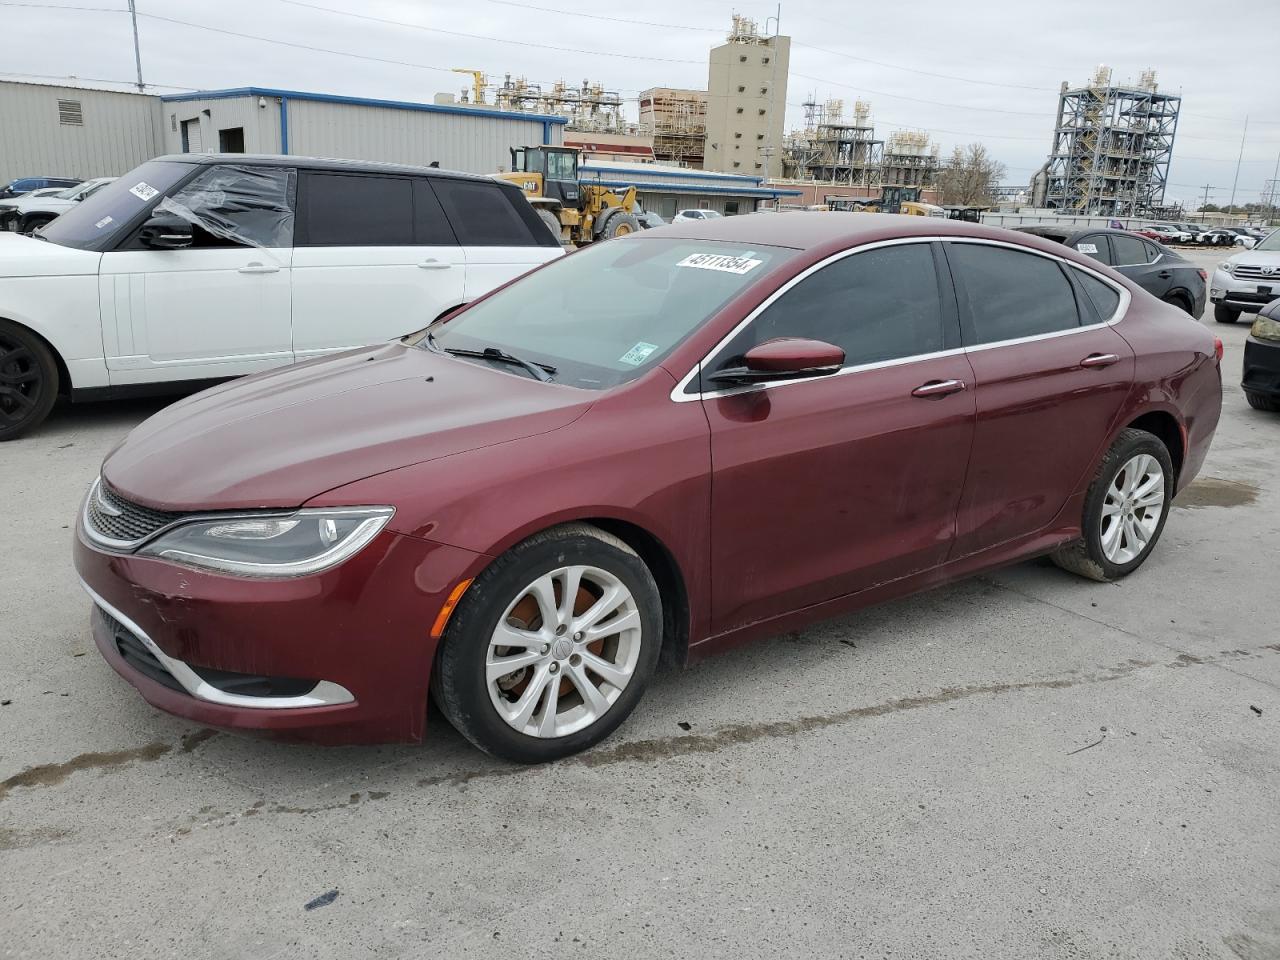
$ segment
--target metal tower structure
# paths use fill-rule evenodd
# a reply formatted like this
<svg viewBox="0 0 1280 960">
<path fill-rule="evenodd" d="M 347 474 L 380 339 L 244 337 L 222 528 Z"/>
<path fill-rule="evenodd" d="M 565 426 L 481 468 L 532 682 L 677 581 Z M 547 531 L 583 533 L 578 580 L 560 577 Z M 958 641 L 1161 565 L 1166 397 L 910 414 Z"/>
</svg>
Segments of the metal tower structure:
<svg viewBox="0 0 1280 960">
<path fill-rule="evenodd" d="M 1062 83 L 1052 154 L 1049 158 L 1045 205 L 1080 214 L 1112 216 L 1149 216 L 1163 204 L 1181 100 L 1179 96 L 1159 93 L 1154 70 L 1144 71 L 1135 86 L 1112 85 L 1110 67 L 1100 66 L 1089 86 L 1072 89 Z"/>
</svg>

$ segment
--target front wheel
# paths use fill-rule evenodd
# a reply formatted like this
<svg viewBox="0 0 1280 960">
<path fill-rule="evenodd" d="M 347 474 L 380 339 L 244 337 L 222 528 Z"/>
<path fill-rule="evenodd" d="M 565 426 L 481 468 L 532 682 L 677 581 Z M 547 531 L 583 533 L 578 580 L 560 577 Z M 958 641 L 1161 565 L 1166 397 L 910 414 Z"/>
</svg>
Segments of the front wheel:
<svg viewBox="0 0 1280 960">
<path fill-rule="evenodd" d="M 637 232 L 641 229 L 639 219 L 633 214 L 624 210 L 615 213 L 608 218 L 601 232 L 600 238 L 606 240 L 628 235 Z"/>
<path fill-rule="evenodd" d="M 58 368 L 53 356 L 43 342 L 31 332 L 8 321 L 0 320 L 0 441 L 14 439 L 38 425 L 47 417 L 56 400 L 58 385 Z"/>
<path fill-rule="evenodd" d="M 622 723 L 638 703 L 656 667 L 661 645 L 662 605 L 654 578 L 640 557 L 620 539 L 588 524 L 566 524 L 536 535 L 499 557 L 467 590 L 450 623 L 436 665 L 440 706 L 447 718 L 471 743 L 500 758 L 523 763 L 548 762 L 587 749 L 605 738 Z"/>
<path fill-rule="evenodd" d="M 1216 322 L 1226 324 L 1234 324 L 1237 320 L 1241 311 L 1223 304 L 1216 304 L 1214 307 L 1214 318 Z"/>
<path fill-rule="evenodd" d="M 1174 474 L 1171 457 L 1165 445 L 1155 436 L 1145 431 L 1131 428 L 1123 431 L 1103 459 L 1086 495 L 1081 539 L 1055 552 L 1051 557 L 1058 566 L 1101 583 L 1119 579 L 1133 572 L 1146 560 L 1161 535 L 1173 494 Z"/>
</svg>

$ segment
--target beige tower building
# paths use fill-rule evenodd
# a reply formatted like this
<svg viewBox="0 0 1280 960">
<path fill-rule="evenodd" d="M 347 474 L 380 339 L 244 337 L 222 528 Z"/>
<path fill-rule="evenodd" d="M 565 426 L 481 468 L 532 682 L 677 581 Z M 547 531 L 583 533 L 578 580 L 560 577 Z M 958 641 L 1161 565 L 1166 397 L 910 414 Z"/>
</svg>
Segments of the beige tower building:
<svg viewBox="0 0 1280 960">
<path fill-rule="evenodd" d="M 785 36 L 761 36 L 754 21 L 735 14 L 727 43 L 711 49 L 708 80 L 704 169 L 765 177 L 781 176 L 790 38 Z"/>
</svg>

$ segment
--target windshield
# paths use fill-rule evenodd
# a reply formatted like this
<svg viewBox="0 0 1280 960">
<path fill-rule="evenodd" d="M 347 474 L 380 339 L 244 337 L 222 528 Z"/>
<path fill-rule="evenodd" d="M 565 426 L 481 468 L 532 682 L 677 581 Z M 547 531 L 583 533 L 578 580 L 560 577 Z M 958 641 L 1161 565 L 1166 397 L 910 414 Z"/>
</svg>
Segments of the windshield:
<svg viewBox="0 0 1280 960">
<path fill-rule="evenodd" d="M 555 382 L 590 389 L 602 389 L 632 380 L 655 365 L 731 298 L 796 253 L 791 249 L 705 241 L 634 237 L 596 244 L 555 262 L 457 315 L 430 328 L 436 348 L 474 350 L 494 347 L 529 361 L 556 367 Z M 518 367 L 503 367 L 523 377 Z"/>
<path fill-rule="evenodd" d="M 61 199 L 72 199 L 85 188 L 85 184 L 79 184 L 62 189 L 51 196 Z"/>
<path fill-rule="evenodd" d="M 169 161 L 150 161 L 92 193 L 76 206 L 45 226 L 39 233 L 46 239 L 61 245 L 83 249 L 100 249 L 150 203 L 193 171 L 191 164 Z M 69 192 L 79 191 L 83 187 L 77 186 Z"/>
<path fill-rule="evenodd" d="M 1264 239 L 1255 245 L 1254 249 L 1264 251 L 1280 251 L 1280 228 L 1273 231 Z"/>
</svg>

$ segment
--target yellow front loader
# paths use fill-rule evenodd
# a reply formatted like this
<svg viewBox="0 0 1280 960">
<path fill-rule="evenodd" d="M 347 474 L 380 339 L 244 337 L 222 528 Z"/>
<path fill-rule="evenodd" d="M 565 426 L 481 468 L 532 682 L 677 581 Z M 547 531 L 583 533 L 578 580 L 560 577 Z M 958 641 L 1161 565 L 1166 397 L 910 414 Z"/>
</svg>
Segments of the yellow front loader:
<svg viewBox="0 0 1280 960">
<path fill-rule="evenodd" d="M 539 146 L 511 149 L 511 172 L 495 175 L 500 179 L 515 183 L 527 196 L 539 215 L 566 245 L 578 246 L 635 232 L 641 229 L 635 187 L 628 187 L 622 192 L 579 179 L 579 152 L 574 148 Z"/>
</svg>

